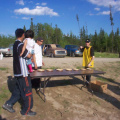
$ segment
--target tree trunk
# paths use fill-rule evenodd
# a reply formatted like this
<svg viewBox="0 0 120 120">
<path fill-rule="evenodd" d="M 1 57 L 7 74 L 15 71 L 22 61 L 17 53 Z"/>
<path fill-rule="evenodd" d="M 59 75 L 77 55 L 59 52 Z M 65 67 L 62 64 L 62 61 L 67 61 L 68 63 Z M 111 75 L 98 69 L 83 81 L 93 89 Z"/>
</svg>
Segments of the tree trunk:
<svg viewBox="0 0 120 120">
<path fill-rule="evenodd" d="M 119 59 L 120 57 L 120 51 L 119 53 Z"/>
</svg>

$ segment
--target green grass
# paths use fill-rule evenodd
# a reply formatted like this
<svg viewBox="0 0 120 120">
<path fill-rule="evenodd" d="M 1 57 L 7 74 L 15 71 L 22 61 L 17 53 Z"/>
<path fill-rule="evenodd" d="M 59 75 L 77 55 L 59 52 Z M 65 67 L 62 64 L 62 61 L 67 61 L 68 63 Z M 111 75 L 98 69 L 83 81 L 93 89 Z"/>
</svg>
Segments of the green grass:
<svg viewBox="0 0 120 120">
<path fill-rule="evenodd" d="M 110 53 L 102 52 L 104 53 L 99 52 L 95 52 L 95 57 L 102 58 L 119 58 L 119 55 L 114 53 Z"/>
<path fill-rule="evenodd" d="M 0 70 L 4 71 L 8 70 L 8 68 L 0 67 Z"/>
<path fill-rule="evenodd" d="M 44 67 L 41 68 L 45 69 L 54 69 L 52 70 L 57 69 L 59 68 L 57 67 L 53 66 L 48 68 Z"/>
<path fill-rule="evenodd" d="M 94 98 L 90 98 L 92 97 L 88 98 L 90 99 L 90 101 L 97 103 L 99 105 L 100 105 L 100 101 Z"/>
<path fill-rule="evenodd" d="M 70 104 L 67 100 L 64 100 L 63 102 L 64 108 L 68 108 Z"/>
<path fill-rule="evenodd" d="M 9 90 L 4 87 L 3 86 L 0 90 L 0 115 L 1 113 L 2 106 L 6 100 L 7 100 L 10 93 Z"/>
<path fill-rule="evenodd" d="M 114 82 L 116 80 L 109 78 L 104 78 L 98 77 L 97 79 L 101 80 L 99 81 L 108 82 Z"/>
<path fill-rule="evenodd" d="M 76 69 L 81 69 L 82 67 L 80 63 L 75 63 L 74 66 Z"/>
<path fill-rule="evenodd" d="M 2 71 L 6 71 L 7 74 L 8 72 L 8 68 L 2 67 L 0 67 L 1 72 Z"/>
<path fill-rule="evenodd" d="M 120 61 L 115 62 L 119 64 L 120 64 Z"/>
<path fill-rule="evenodd" d="M 106 72 L 107 68 L 97 68 L 99 69 L 94 68 L 94 70 L 99 70 L 105 72 Z"/>
<path fill-rule="evenodd" d="M 76 69 L 81 69 L 83 67 L 80 66 L 76 66 Z"/>
</svg>

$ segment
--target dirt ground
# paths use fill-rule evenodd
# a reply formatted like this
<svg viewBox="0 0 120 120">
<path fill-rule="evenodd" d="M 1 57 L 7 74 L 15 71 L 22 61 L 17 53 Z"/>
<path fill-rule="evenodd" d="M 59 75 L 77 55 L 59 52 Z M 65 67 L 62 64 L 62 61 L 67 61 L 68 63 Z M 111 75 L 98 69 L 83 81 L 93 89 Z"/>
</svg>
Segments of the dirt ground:
<svg viewBox="0 0 120 120">
<path fill-rule="evenodd" d="M 51 78 L 51 81 L 49 81 L 45 91 L 46 97 L 46 101 L 45 103 L 37 93 L 33 87 L 33 93 L 34 105 L 32 110 L 37 112 L 37 115 L 33 117 L 23 116 L 20 115 L 21 106 L 19 102 L 18 102 L 14 105 L 15 113 L 10 113 L 6 111 L 0 107 L 0 120 L 120 120 L 120 72 L 119 74 L 120 68 L 120 59 L 118 58 L 95 58 L 95 70 L 99 70 L 107 72 L 103 75 L 92 76 L 92 80 L 104 80 L 103 82 L 107 83 L 108 87 L 106 92 L 104 93 L 96 92 L 95 91 L 93 97 L 91 94 L 86 88 L 80 89 L 83 84 L 82 78 L 81 76 L 69 77 L 55 77 Z M 6 57 L 2 59 L 4 60 L 0 60 L 0 68 L 9 68 L 5 70 L 0 70 L 0 106 L 2 106 L 6 100 L 8 100 L 14 87 L 13 70 L 12 57 Z M 57 68 L 81 68 L 82 62 L 82 57 L 75 57 L 55 58 L 43 57 L 43 62 L 44 60 L 45 66 L 42 68 L 52 68 L 56 69 Z M 6 97 L 3 93 L 7 94 L 7 96 Z"/>
</svg>

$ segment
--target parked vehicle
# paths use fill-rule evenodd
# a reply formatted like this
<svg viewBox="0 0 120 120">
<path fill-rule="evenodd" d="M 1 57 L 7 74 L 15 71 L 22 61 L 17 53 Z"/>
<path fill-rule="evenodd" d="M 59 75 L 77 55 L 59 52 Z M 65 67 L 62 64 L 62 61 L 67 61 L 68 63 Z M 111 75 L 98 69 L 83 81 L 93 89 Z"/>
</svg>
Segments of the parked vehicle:
<svg viewBox="0 0 120 120">
<path fill-rule="evenodd" d="M 10 44 L 9 47 L 9 53 L 12 57 L 13 55 L 13 44 Z"/>
<path fill-rule="evenodd" d="M 55 44 L 47 44 L 43 45 L 43 54 L 44 56 L 55 57 L 65 57 L 67 55 L 67 51 L 59 45 Z"/>
<path fill-rule="evenodd" d="M 79 50 L 79 46 L 75 45 L 66 45 L 65 48 L 67 51 L 67 55 L 73 57 L 78 56 L 82 56 L 84 54 Z"/>
<path fill-rule="evenodd" d="M 3 55 L 3 56 L 10 55 L 9 53 L 10 49 L 8 48 L 0 47 L 0 53 L 4 54 Z"/>
<path fill-rule="evenodd" d="M 0 47 L 0 53 L 2 53 L 4 57 L 5 56 L 13 56 L 13 44 L 10 44 L 8 48 Z"/>
<path fill-rule="evenodd" d="M 3 54 L 1 52 L 0 54 L 0 60 L 4 59 L 3 58 Z"/>
</svg>

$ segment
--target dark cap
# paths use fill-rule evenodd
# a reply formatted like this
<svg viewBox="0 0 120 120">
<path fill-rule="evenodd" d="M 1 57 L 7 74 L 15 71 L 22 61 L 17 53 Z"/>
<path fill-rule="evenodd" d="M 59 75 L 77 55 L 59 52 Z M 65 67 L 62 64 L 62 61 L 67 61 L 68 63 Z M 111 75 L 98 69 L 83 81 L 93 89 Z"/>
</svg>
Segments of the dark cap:
<svg viewBox="0 0 120 120">
<path fill-rule="evenodd" d="M 88 39 L 86 39 L 85 42 L 88 43 L 91 41 Z"/>
<path fill-rule="evenodd" d="M 43 38 L 40 37 L 35 40 L 37 41 L 42 41 L 40 40 L 44 41 Z"/>
</svg>

